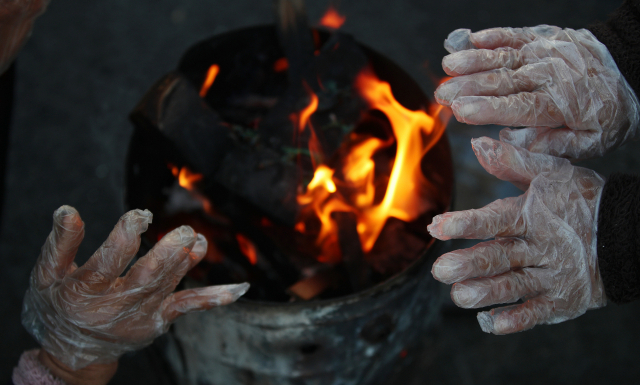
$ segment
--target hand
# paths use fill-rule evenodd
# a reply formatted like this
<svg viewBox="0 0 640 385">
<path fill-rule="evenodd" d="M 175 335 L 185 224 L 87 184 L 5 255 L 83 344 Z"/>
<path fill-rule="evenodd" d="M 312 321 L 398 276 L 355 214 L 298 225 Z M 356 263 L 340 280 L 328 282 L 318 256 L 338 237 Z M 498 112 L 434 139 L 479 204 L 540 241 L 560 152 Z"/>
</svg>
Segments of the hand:
<svg viewBox="0 0 640 385">
<path fill-rule="evenodd" d="M 50 0 L 0 0 L 0 75 L 9 66 L 29 36 L 35 19 L 44 12 Z"/>
<path fill-rule="evenodd" d="M 124 277 L 120 276 L 139 249 L 141 233 L 145 231 L 152 218 L 150 211 L 132 210 L 122 217 L 106 241 L 84 265 L 79 268 L 72 262 L 84 235 L 84 225 L 76 210 L 68 206 L 63 206 L 55 212 L 53 229 L 43 247 L 30 279 L 30 286 L 24 300 L 22 318 L 24 326 L 38 341 L 47 352 L 72 369 L 77 370 L 90 364 L 114 362 L 123 353 L 144 347 L 166 331 L 174 320 L 181 315 L 231 303 L 247 291 L 249 284 L 204 287 L 172 293 L 184 274 L 204 257 L 207 247 L 207 240 L 188 226 L 183 226 L 170 232 L 155 245 L 152 250 L 134 264 Z"/>
<path fill-rule="evenodd" d="M 518 130 L 505 129 L 499 134 L 502 141 L 537 152 L 578 159 L 600 156 L 628 140 L 637 136 L 640 119 L 640 105 L 635 94 L 619 71 L 607 48 L 587 30 L 562 29 L 552 26 L 543 25 L 531 28 L 498 28 L 472 33 L 468 30 L 455 30 L 444 44 L 453 53 L 442 60 L 443 70 L 454 78 L 442 84 L 436 91 L 435 96 L 438 102 L 451 107 L 458 121 L 470 124 L 492 124 L 529 127 Z"/>
<path fill-rule="evenodd" d="M 445 283 L 455 283 L 451 292 L 452 299 L 459 306 L 465 308 L 479 308 L 501 303 L 511 303 L 522 299 L 524 303 L 478 313 L 478 320 L 483 331 L 498 334 L 507 334 L 532 328 L 537 324 L 553 324 L 577 317 L 587 310 L 604 306 L 606 299 L 597 264 L 595 220 L 599 198 L 604 184 L 603 178 L 591 170 L 573 166 L 568 160 L 535 153 L 487 138 L 472 140 L 473 150 L 483 167 L 494 176 L 527 190 L 523 195 L 495 201 L 481 209 L 447 213 L 435 217 L 428 229 L 432 236 L 442 240 L 457 238 L 481 239 L 496 238 L 468 249 L 451 252 L 440 257 L 433 265 L 432 274 L 438 280 Z"/>
</svg>

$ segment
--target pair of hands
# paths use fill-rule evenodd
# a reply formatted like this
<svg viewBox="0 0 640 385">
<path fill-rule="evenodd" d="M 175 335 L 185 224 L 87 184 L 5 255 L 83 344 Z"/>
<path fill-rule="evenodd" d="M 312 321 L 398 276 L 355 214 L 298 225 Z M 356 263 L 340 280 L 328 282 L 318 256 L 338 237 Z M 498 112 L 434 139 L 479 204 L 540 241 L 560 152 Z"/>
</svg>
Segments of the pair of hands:
<svg viewBox="0 0 640 385">
<path fill-rule="evenodd" d="M 528 329 L 542 323 L 557 323 L 579 316 L 589 309 L 605 306 L 606 299 L 597 264 L 596 233 L 598 202 L 605 180 L 593 171 L 571 165 L 570 161 L 556 157 L 579 159 L 599 156 L 637 136 L 640 104 L 606 48 L 587 30 L 573 30 L 543 25 L 531 28 L 498 28 L 472 33 L 468 30 L 455 30 L 444 43 L 451 54 L 443 58 L 443 68 L 452 78 L 437 89 L 435 95 L 438 102 L 451 107 L 458 121 L 472 124 L 495 124 L 527 127 L 514 130 L 506 128 L 500 132 L 500 141 L 484 138 L 472 140 L 473 149 L 483 168 L 500 179 L 511 182 L 526 192 L 521 196 L 496 201 L 481 209 L 449 213 L 435 217 L 428 230 L 436 238 L 496 239 L 440 256 L 431 270 L 435 278 L 445 283 L 455 283 L 450 294 L 454 302 L 463 308 L 477 308 L 522 300 L 522 303 L 479 313 L 478 320 L 483 331 L 498 334 L 506 334 Z"/>
</svg>

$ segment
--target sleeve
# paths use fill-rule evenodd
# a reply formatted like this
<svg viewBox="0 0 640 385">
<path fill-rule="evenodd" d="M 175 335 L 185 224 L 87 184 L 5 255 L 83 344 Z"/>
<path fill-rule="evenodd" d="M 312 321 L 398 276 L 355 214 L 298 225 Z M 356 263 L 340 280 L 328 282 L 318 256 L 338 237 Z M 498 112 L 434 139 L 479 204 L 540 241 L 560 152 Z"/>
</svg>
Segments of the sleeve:
<svg viewBox="0 0 640 385">
<path fill-rule="evenodd" d="M 611 301 L 618 304 L 629 302 L 640 299 L 640 176 L 628 174 L 614 174 L 607 180 L 602 193 L 598 213 L 597 246 L 598 264 L 607 297 Z"/>
<path fill-rule="evenodd" d="M 640 96 L 640 0 L 625 0 L 623 4 L 615 11 L 611 14 L 607 21 L 595 24 L 588 27 L 595 37 L 607 47 L 621 72 L 636 94 Z"/>
<path fill-rule="evenodd" d="M 14 369 L 12 377 L 13 385 L 66 385 L 66 382 L 54 377 L 44 365 L 39 361 L 38 357 L 39 349 L 23 352 L 18 364 Z"/>
</svg>

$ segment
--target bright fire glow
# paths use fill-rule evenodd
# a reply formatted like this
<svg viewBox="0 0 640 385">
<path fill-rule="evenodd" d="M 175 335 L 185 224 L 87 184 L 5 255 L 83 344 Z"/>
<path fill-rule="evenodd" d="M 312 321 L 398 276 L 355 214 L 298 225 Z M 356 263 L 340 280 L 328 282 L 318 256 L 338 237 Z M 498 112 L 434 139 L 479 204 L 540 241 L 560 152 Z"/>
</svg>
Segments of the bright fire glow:
<svg viewBox="0 0 640 385">
<path fill-rule="evenodd" d="M 345 16 L 339 14 L 333 6 L 329 6 L 328 10 L 326 12 L 320 20 L 319 24 L 326 27 L 334 29 L 338 29 L 343 25 L 346 20 Z"/>
<path fill-rule="evenodd" d="M 240 248 L 241 252 L 247 257 L 251 264 L 255 265 L 257 262 L 257 253 L 256 248 L 252 242 L 245 236 L 239 233 L 236 234 L 236 239 Z"/>
<path fill-rule="evenodd" d="M 214 81 L 218 74 L 220 69 L 218 65 L 217 64 L 213 64 L 209 68 L 204 82 L 199 93 L 200 97 L 204 98 L 207 94 Z"/>
<path fill-rule="evenodd" d="M 314 215 L 322 223 L 316 243 L 322 250 L 322 255 L 319 260 L 325 262 L 337 262 L 341 258 L 337 246 L 337 225 L 331 216 L 332 212 L 352 212 L 356 214 L 358 233 L 364 253 L 372 249 L 388 218 L 394 217 L 406 222 L 412 221 L 426 211 L 428 203 L 424 198 L 424 192 L 430 185 L 421 172 L 421 161 L 425 153 L 440 139 L 445 127 L 442 122 L 423 111 L 411 111 L 400 104 L 394 97 L 389 84 L 378 79 L 370 70 L 359 73 L 354 86 L 368 103 L 370 108 L 383 112 L 391 123 L 396 145 L 396 155 L 383 198 L 376 203 L 374 178 L 375 164 L 372 158 L 377 151 L 389 146 L 389 143 L 374 137 L 360 137 L 355 143 L 341 166 L 342 181 L 336 178 L 336 172 L 325 165 L 316 167 L 313 179 L 308 185 L 306 191 L 298 196 L 298 203 L 302 205 L 301 214 L 296 230 L 305 230 L 304 219 Z M 348 193 L 341 193 L 340 186 L 347 186 Z M 352 140 L 359 137 L 352 134 Z"/>
</svg>

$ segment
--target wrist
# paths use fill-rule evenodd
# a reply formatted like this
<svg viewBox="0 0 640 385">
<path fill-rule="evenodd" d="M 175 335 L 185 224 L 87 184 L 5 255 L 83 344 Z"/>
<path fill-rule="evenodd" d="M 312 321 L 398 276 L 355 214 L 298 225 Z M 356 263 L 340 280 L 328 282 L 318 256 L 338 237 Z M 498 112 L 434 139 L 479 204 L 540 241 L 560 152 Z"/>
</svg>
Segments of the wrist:
<svg viewBox="0 0 640 385">
<path fill-rule="evenodd" d="M 64 381 L 70 385 L 106 385 L 115 374 L 118 366 L 117 360 L 111 363 L 101 364 L 92 364 L 78 370 L 74 370 L 69 367 L 43 349 L 41 349 L 38 358 L 43 365 L 48 368 L 52 375 Z"/>
</svg>

